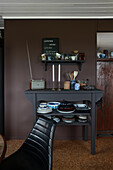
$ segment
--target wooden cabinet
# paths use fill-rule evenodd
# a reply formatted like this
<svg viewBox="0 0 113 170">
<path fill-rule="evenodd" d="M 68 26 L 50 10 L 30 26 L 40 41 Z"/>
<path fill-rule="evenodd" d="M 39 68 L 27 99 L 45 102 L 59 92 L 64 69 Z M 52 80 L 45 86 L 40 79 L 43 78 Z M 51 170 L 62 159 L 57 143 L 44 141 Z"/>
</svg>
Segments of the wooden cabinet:
<svg viewBox="0 0 113 170">
<path fill-rule="evenodd" d="M 4 38 L 2 36 L 2 32 L 4 32 L 0 30 L 0 134 L 4 135 Z"/>
<path fill-rule="evenodd" d="M 37 122 L 36 121 L 37 111 L 37 106 L 39 105 L 40 101 L 57 101 L 61 101 L 65 99 L 67 101 L 89 101 L 91 104 L 91 109 L 90 113 L 84 113 L 86 116 L 86 114 L 91 115 L 91 124 L 90 122 L 81 124 L 81 123 L 74 122 L 73 126 L 74 125 L 83 125 L 84 127 L 84 139 L 87 140 L 88 138 L 88 130 L 87 126 L 90 125 L 91 125 L 91 154 L 95 155 L 95 133 L 96 127 L 95 129 L 96 121 L 96 111 L 95 104 L 101 99 L 103 95 L 103 91 L 97 89 L 93 90 L 80 90 L 76 91 L 72 90 L 68 91 L 63 90 L 61 91 L 53 91 L 50 89 L 46 89 L 44 90 L 27 90 L 25 91 L 25 95 L 30 102 L 32 102 L 33 108 L 33 123 Z M 59 113 L 55 112 L 54 112 L 50 114 L 52 114 L 53 115 L 59 115 Z M 76 112 L 70 115 L 79 115 L 80 113 Z M 61 124 L 64 125 L 64 123 Z M 49 113 L 48 115 L 50 115 Z"/>
<path fill-rule="evenodd" d="M 97 128 L 98 134 L 104 134 L 102 133 L 112 134 L 113 132 L 113 59 L 98 59 L 97 62 L 97 88 L 102 89 L 104 91 L 103 98 L 103 102 L 102 113 L 98 108 L 97 113 Z"/>
</svg>

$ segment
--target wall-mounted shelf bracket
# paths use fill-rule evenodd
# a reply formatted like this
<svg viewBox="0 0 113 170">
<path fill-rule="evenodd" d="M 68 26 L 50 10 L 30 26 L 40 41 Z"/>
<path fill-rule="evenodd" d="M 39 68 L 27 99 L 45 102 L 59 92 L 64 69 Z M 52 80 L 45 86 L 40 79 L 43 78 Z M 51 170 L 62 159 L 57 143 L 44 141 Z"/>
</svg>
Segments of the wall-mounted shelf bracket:
<svg viewBox="0 0 113 170">
<path fill-rule="evenodd" d="M 68 60 L 54 60 L 50 61 L 46 60 L 47 61 L 42 61 L 45 65 L 45 71 L 47 71 L 47 65 L 51 65 L 54 64 L 59 65 L 57 64 L 67 65 L 72 64 L 70 65 L 74 64 L 72 65 L 77 64 L 79 68 L 79 71 L 81 71 L 82 65 L 85 61 L 86 60 L 74 60 L 76 61 Z"/>
</svg>

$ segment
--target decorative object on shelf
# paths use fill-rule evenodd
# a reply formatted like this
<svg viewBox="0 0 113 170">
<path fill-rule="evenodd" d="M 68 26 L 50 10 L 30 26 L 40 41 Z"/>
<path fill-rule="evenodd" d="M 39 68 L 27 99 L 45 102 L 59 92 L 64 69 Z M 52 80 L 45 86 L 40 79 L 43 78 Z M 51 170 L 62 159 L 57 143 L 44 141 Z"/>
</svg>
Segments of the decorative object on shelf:
<svg viewBox="0 0 113 170">
<path fill-rule="evenodd" d="M 70 90 L 70 81 L 65 81 L 64 84 L 64 89 L 66 90 Z"/>
<path fill-rule="evenodd" d="M 52 119 L 58 123 L 60 122 L 60 118 L 56 117 Z"/>
<path fill-rule="evenodd" d="M 41 108 L 46 108 L 47 106 L 47 102 L 41 102 L 39 106 Z"/>
<path fill-rule="evenodd" d="M 62 121 L 66 123 L 71 123 L 75 122 L 75 118 L 64 118 L 63 116 Z"/>
<path fill-rule="evenodd" d="M 59 39 L 57 38 L 43 38 L 42 41 L 42 53 L 43 53 L 47 56 L 46 60 L 51 60 L 55 59 L 56 52 L 57 54 L 59 50 Z"/>
<path fill-rule="evenodd" d="M 79 51 L 78 50 L 74 50 L 73 52 L 75 57 L 75 60 L 78 60 L 79 58 Z M 72 58 L 72 60 L 73 60 L 73 59 Z"/>
<path fill-rule="evenodd" d="M 110 56 L 110 58 L 113 58 L 113 51 L 111 51 Z"/>
<path fill-rule="evenodd" d="M 79 53 L 79 60 L 85 60 L 85 53 Z"/>
<path fill-rule="evenodd" d="M 74 88 L 76 81 L 74 80 L 70 80 L 70 89 L 73 90 L 74 90 Z"/>
<path fill-rule="evenodd" d="M 31 80 L 31 89 L 35 90 L 38 89 L 45 89 L 45 81 L 43 80 Z"/>
<path fill-rule="evenodd" d="M 105 58 L 108 58 L 108 50 L 103 50 L 104 55 L 105 53 Z"/>
<path fill-rule="evenodd" d="M 60 102 L 48 102 L 48 107 L 50 107 L 54 110 L 57 109 L 60 104 Z"/>
<path fill-rule="evenodd" d="M 77 60 L 77 56 L 71 56 L 71 60 Z"/>
<path fill-rule="evenodd" d="M 42 61 L 46 61 L 46 54 L 41 54 L 41 57 Z"/>
<path fill-rule="evenodd" d="M 53 85 L 52 90 L 55 90 L 55 65 L 53 63 L 52 68 L 52 79 Z"/>
<path fill-rule="evenodd" d="M 37 113 L 42 113 L 43 114 L 52 112 L 52 108 L 47 106 L 45 107 L 40 107 L 40 105 L 37 109 Z"/>
<path fill-rule="evenodd" d="M 30 56 L 28 44 L 27 40 L 26 43 L 26 48 L 27 52 L 28 60 L 29 67 L 31 80 L 30 81 L 30 89 L 45 89 L 45 81 L 43 80 L 34 80 L 33 78 L 31 65 Z"/>
<path fill-rule="evenodd" d="M 69 77 L 70 81 L 70 88 L 71 90 L 75 90 L 75 83 L 77 83 L 76 78 L 78 74 L 78 71 L 75 71 L 71 73 L 70 72 L 65 74 L 67 75 L 65 76 Z"/>
<path fill-rule="evenodd" d="M 83 115 L 79 115 L 78 117 L 77 115 L 77 121 L 83 123 L 87 122 L 88 120 L 88 116 Z"/>
<path fill-rule="evenodd" d="M 75 105 L 74 107 L 73 103 L 66 101 L 63 102 L 62 101 L 58 107 L 57 111 L 61 113 L 71 113 L 75 111 Z"/>
<path fill-rule="evenodd" d="M 74 90 L 80 90 L 80 83 L 75 83 L 74 88 Z"/>
<path fill-rule="evenodd" d="M 57 53 L 56 54 L 55 59 L 57 60 L 61 60 L 61 54 Z"/>
<path fill-rule="evenodd" d="M 58 91 L 61 91 L 60 84 L 60 82 L 58 82 Z"/>
<path fill-rule="evenodd" d="M 61 65 L 59 63 L 58 68 L 58 91 L 61 91 L 60 84 L 60 80 L 61 82 L 60 78 L 61 80 Z"/>
<path fill-rule="evenodd" d="M 84 111 L 82 112 L 86 111 L 91 110 L 91 106 L 90 108 L 87 104 L 74 104 L 76 110 L 79 111 Z"/>
<path fill-rule="evenodd" d="M 105 58 L 105 54 L 100 54 L 100 58 Z"/>
<path fill-rule="evenodd" d="M 96 88 L 96 86 L 94 85 L 90 85 L 86 86 L 83 86 L 82 89 L 87 90 L 95 90 Z"/>
</svg>

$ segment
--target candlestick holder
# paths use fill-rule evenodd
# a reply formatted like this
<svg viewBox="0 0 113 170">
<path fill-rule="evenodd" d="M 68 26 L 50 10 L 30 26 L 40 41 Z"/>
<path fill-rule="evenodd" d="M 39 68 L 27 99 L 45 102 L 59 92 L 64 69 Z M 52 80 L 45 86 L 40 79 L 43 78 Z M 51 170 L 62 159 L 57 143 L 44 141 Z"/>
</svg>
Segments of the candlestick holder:
<svg viewBox="0 0 113 170">
<path fill-rule="evenodd" d="M 54 86 L 55 88 L 55 82 L 53 80 L 53 86 L 52 90 L 54 91 L 55 90 Z"/>
<path fill-rule="evenodd" d="M 60 80 L 58 83 L 58 91 L 61 91 L 60 84 Z"/>
</svg>

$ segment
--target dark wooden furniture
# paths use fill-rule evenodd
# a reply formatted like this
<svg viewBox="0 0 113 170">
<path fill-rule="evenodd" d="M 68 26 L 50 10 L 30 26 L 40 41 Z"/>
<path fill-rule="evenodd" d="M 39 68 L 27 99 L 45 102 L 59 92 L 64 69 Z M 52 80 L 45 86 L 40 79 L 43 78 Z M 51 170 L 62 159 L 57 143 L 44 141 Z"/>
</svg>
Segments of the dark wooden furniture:
<svg viewBox="0 0 113 170">
<path fill-rule="evenodd" d="M 71 64 L 72 65 L 73 64 L 77 64 L 79 68 L 80 72 L 81 70 L 82 64 L 86 61 L 84 60 L 73 60 L 75 61 L 71 60 L 50 60 L 52 61 L 47 60 L 46 61 L 42 61 L 45 65 L 45 71 L 47 71 L 47 65 L 58 64 L 68 65 Z"/>
<path fill-rule="evenodd" d="M 5 155 L 6 151 L 6 143 L 4 138 L 0 133 L 0 162 L 1 162 Z"/>
<path fill-rule="evenodd" d="M 0 135 L 1 133 L 4 137 L 4 39 L 0 37 Z"/>
<path fill-rule="evenodd" d="M 99 109 L 97 112 L 97 128 L 98 134 L 105 135 L 103 134 L 110 135 L 108 134 L 113 134 L 113 102 L 113 81 L 112 83 L 113 77 L 113 59 L 108 59 L 109 58 L 105 59 L 97 59 L 97 86 L 98 88 L 103 90 L 104 91 L 103 96 L 103 108 L 101 113 Z"/>
<path fill-rule="evenodd" d="M 27 138 L 21 147 L 14 153 L 3 160 L 0 165 L 0 170 L 52 170 L 52 161 L 53 145 L 53 141 L 56 124 L 56 122 L 47 118 L 43 117 L 39 117 L 32 130 Z"/>
<path fill-rule="evenodd" d="M 46 89 L 44 90 L 27 90 L 25 91 L 25 95 L 30 102 L 31 100 L 31 102 L 33 106 L 33 121 L 35 124 L 36 120 L 37 110 L 37 106 L 38 106 L 40 101 L 42 100 L 51 101 L 60 101 L 64 100 L 71 101 L 84 101 L 88 102 L 88 100 L 91 104 L 91 112 L 89 113 L 84 113 L 91 116 L 91 122 L 83 123 L 78 123 L 76 122 L 72 124 L 74 125 L 83 125 L 84 127 L 84 139 L 87 140 L 88 138 L 88 126 L 90 123 L 91 127 L 91 152 L 94 156 L 95 152 L 95 142 L 96 124 L 96 102 L 97 102 L 101 99 L 103 95 L 103 91 L 99 90 L 82 90 L 76 91 L 72 90 L 66 91 L 65 90 L 59 91 L 53 91 L 50 89 Z M 56 112 L 52 112 L 51 115 L 55 116 L 60 114 Z M 71 114 L 74 115 L 78 115 L 81 113 L 77 113 L 75 112 Z M 62 115 L 61 112 L 60 115 Z M 48 116 L 50 115 L 49 113 Z"/>
</svg>

